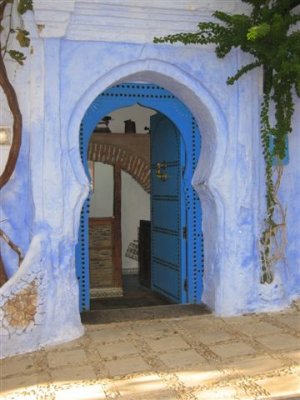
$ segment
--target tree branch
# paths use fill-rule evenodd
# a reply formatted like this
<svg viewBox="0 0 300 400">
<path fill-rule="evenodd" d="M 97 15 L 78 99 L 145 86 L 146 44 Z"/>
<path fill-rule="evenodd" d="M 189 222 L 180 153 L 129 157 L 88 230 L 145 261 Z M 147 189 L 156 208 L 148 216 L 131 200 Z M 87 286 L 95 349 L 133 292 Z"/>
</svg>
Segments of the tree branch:
<svg viewBox="0 0 300 400">
<path fill-rule="evenodd" d="M 0 59 L 0 85 L 3 90 L 7 100 L 9 108 L 12 113 L 13 117 L 13 135 L 12 142 L 7 162 L 4 170 L 0 178 L 0 189 L 7 183 L 11 176 L 15 168 L 21 144 L 22 118 L 16 93 L 8 77 L 2 54 L 1 52 Z M 6 3 L 2 3 L 0 7 L 0 25 L 3 19 Z"/>
</svg>

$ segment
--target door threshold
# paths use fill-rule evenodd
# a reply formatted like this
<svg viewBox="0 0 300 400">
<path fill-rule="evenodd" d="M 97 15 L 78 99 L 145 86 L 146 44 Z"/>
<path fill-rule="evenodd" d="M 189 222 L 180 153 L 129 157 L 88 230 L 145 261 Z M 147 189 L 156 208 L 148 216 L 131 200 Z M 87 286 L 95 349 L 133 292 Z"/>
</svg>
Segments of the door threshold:
<svg viewBox="0 0 300 400">
<path fill-rule="evenodd" d="M 188 304 L 184 305 L 180 304 L 171 304 L 169 305 L 164 305 L 141 307 L 124 309 L 98 310 L 82 312 L 81 315 L 82 324 L 105 324 L 129 321 L 138 321 L 158 319 L 162 319 L 202 315 L 212 313 L 205 304 Z"/>
</svg>

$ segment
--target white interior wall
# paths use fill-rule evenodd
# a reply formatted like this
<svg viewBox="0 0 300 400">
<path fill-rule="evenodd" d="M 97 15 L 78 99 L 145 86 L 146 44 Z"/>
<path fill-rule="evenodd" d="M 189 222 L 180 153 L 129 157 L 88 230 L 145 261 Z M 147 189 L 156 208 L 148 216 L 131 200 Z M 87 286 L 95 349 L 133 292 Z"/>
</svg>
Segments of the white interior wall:
<svg viewBox="0 0 300 400">
<path fill-rule="evenodd" d="M 109 217 L 113 215 L 113 167 L 99 162 L 94 162 L 94 191 L 91 197 L 90 208 L 90 217 Z"/>
<path fill-rule="evenodd" d="M 124 273 L 137 271 L 138 267 L 138 262 L 125 256 L 126 251 L 130 242 L 138 238 L 138 229 L 140 219 L 150 220 L 150 195 L 144 191 L 140 185 L 126 172 L 122 172 L 122 264 Z"/>
<path fill-rule="evenodd" d="M 128 173 L 122 172 L 122 190 L 121 194 L 122 198 L 122 264 L 124 273 L 136 272 L 138 268 L 138 262 L 125 256 L 129 243 L 138 238 L 138 231 L 139 221 L 142 219 L 150 220 L 150 196 L 142 188 Z M 90 217 L 107 217 L 113 215 L 113 167 L 105 164 L 96 162 L 94 171 L 95 175 L 94 193 L 91 198 L 90 213 Z M 150 116 L 156 112 L 138 105 L 133 106 L 117 110 L 109 115 L 113 118 L 110 122 L 109 127 L 112 133 L 123 133 L 125 125 L 124 121 L 131 118 L 136 124 L 136 133 L 147 133 L 144 129 L 145 126 L 150 127 Z"/>
<path fill-rule="evenodd" d="M 0 145 L 0 176 L 3 172 L 7 162 L 8 156 L 10 149 L 10 145 Z"/>
<path fill-rule="evenodd" d="M 125 131 L 125 126 L 124 121 L 130 119 L 135 121 L 136 127 L 136 133 L 148 133 L 144 130 L 145 126 L 150 127 L 150 116 L 155 114 L 156 111 L 141 106 L 137 104 L 131 107 L 126 107 L 115 111 L 110 114 L 112 118 L 109 125 L 110 129 L 112 133 L 121 133 Z"/>
<path fill-rule="evenodd" d="M 11 127 L 11 131 L 13 124 L 12 115 L 10 111 L 8 106 L 6 97 L 1 87 L 0 90 L 0 127 L 2 126 L 7 127 Z M 0 175 L 1 175 L 5 168 L 9 153 L 11 145 L 1 145 L 0 143 Z M 11 136 L 10 139 L 10 143 L 12 139 L 12 137 Z"/>
</svg>

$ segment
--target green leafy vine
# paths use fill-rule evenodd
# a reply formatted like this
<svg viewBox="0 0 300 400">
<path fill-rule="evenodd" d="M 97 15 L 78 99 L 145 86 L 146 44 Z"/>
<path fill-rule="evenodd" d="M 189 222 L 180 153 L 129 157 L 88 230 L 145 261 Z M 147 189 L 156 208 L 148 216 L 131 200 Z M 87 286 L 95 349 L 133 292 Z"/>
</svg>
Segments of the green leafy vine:
<svg viewBox="0 0 300 400">
<path fill-rule="evenodd" d="M 13 60 L 22 65 L 23 65 L 25 59 L 25 55 L 22 51 L 11 49 L 9 49 L 9 41 L 12 35 L 15 35 L 15 38 L 21 48 L 29 47 L 30 43 L 29 32 L 25 30 L 22 26 L 14 26 L 14 19 L 13 17 L 15 4 L 17 3 L 16 10 L 19 15 L 22 15 L 28 11 L 33 9 L 32 0 L 0 0 L 1 18 L 0 22 L 1 56 L 3 59 L 7 53 Z M 9 19 L 6 30 L 2 23 L 5 19 Z M 5 12 L 9 7 L 9 10 L 5 16 Z M 5 36 L 3 40 L 4 34 Z"/>
<path fill-rule="evenodd" d="M 278 193 L 283 172 L 283 161 L 287 154 L 287 136 L 292 131 L 291 120 L 294 112 L 293 91 L 300 97 L 300 32 L 295 25 L 300 21 L 300 14 L 295 12 L 295 7 L 300 5 L 300 0 L 240 0 L 251 5 L 252 9 L 250 15 L 240 14 L 231 15 L 220 11 L 215 11 L 213 15 L 219 22 L 199 22 L 197 31 L 192 33 L 181 33 L 153 39 L 155 43 L 173 43 L 180 42 L 184 44 L 216 44 L 215 52 L 219 58 L 223 58 L 234 48 L 239 48 L 244 52 L 253 55 L 253 61 L 239 69 L 236 74 L 227 79 L 227 84 L 232 85 L 246 73 L 258 67 L 262 67 L 264 74 L 264 94 L 260 112 L 262 150 L 265 163 L 266 193 L 266 213 L 259 243 L 261 263 L 261 283 L 272 283 L 274 276 L 274 265 L 279 261 L 285 259 L 286 237 L 286 211 L 281 204 L 278 197 Z M 274 125 L 269 121 L 274 119 Z"/>
</svg>

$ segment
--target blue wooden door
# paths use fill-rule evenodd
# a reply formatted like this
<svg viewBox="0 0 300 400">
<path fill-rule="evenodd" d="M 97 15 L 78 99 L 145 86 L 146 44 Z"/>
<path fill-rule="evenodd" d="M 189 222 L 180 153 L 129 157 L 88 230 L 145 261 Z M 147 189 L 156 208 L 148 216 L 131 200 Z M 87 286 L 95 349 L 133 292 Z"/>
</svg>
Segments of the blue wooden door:
<svg viewBox="0 0 300 400">
<path fill-rule="evenodd" d="M 151 118 L 151 237 L 151 265 L 152 289 L 162 294 L 174 302 L 179 303 L 186 303 L 186 253 L 184 199 L 184 195 L 182 189 L 182 172 L 184 171 L 185 157 L 183 142 L 180 133 L 174 124 L 166 117 L 162 113 L 158 113 Z"/>
</svg>

